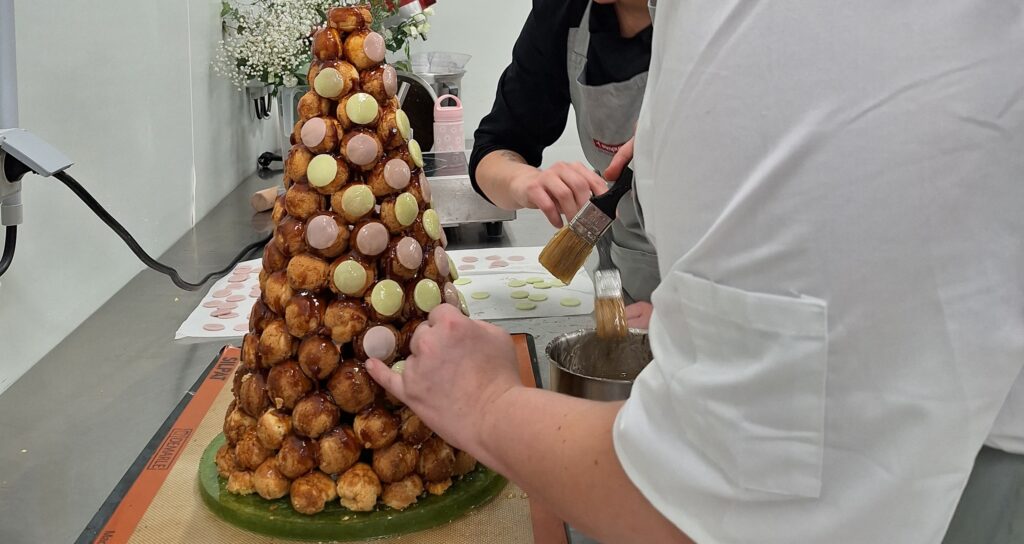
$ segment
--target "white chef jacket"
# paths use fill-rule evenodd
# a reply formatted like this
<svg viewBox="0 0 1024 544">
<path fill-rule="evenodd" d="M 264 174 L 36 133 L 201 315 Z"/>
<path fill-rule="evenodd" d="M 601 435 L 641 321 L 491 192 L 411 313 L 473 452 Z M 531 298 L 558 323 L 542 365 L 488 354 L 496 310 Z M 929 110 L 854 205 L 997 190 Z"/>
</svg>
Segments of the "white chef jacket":
<svg viewBox="0 0 1024 544">
<path fill-rule="evenodd" d="M 1006 0 L 861 0 L 857 2 L 729 0 L 664 1 L 657 12 L 651 72 L 636 141 L 636 184 L 648 234 L 657 247 L 662 283 L 654 294 L 650 336 L 655 360 L 639 377 L 614 426 L 615 447 L 626 473 L 658 510 L 699 543 L 940 543 L 974 461 L 1024 364 L 1024 19 L 1021 2 Z"/>
</svg>

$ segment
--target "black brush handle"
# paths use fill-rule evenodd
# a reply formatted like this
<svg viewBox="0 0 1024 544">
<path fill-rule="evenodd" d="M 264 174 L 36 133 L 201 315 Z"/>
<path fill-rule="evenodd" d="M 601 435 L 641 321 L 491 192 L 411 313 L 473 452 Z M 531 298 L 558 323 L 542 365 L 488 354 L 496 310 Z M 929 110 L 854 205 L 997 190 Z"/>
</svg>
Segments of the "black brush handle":
<svg viewBox="0 0 1024 544">
<path fill-rule="evenodd" d="M 590 201 L 608 217 L 615 218 L 617 205 L 624 195 L 632 189 L 633 185 L 633 177 L 632 173 L 628 168 L 624 168 L 623 171 L 610 190 L 602 195 L 592 197 Z"/>
</svg>

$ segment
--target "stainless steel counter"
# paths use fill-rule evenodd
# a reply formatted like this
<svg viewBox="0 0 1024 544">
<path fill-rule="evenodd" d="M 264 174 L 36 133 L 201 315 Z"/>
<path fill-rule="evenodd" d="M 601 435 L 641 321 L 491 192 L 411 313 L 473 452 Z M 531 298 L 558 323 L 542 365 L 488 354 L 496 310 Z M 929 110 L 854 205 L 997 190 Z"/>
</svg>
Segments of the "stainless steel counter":
<svg viewBox="0 0 1024 544">
<path fill-rule="evenodd" d="M 0 397 L 0 544 L 73 542 L 165 419 L 225 342 L 182 343 L 173 341 L 174 331 L 200 301 L 205 291 L 186 292 L 176 289 L 166 277 L 148 270 L 141 272 Z M 179 269 L 190 280 L 223 266 L 241 247 L 264 236 L 271 228 L 268 214 L 253 216 L 248 200 L 252 192 L 279 181 L 253 178 L 247 180 L 159 259 Z M 538 211 L 525 211 L 507 225 L 502 239 L 488 240 L 482 225 L 465 226 L 449 235 L 452 249 L 546 244 L 553 231 Z M 589 316 L 567 318 L 505 320 L 497 323 L 511 331 L 534 334 L 541 357 L 541 375 L 546 384 L 548 372 L 542 349 L 558 333 L 588 326 Z"/>
</svg>

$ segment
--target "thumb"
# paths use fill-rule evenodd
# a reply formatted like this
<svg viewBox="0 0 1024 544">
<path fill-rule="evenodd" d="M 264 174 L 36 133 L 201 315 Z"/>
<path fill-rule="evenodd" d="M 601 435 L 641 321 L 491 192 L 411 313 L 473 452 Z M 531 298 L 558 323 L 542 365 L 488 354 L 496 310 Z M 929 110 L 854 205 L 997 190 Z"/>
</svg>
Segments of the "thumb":
<svg viewBox="0 0 1024 544">
<path fill-rule="evenodd" d="M 373 379 L 387 391 L 404 403 L 405 397 L 404 384 L 402 380 L 402 375 L 394 371 L 381 361 L 377 359 L 372 358 L 367 360 L 365 366 L 367 371 Z"/>
<path fill-rule="evenodd" d="M 612 181 L 617 180 L 633 157 L 634 151 L 634 139 L 631 138 L 617 150 L 610 163 L 604 172 L 605 179 Z"/>
</svg>

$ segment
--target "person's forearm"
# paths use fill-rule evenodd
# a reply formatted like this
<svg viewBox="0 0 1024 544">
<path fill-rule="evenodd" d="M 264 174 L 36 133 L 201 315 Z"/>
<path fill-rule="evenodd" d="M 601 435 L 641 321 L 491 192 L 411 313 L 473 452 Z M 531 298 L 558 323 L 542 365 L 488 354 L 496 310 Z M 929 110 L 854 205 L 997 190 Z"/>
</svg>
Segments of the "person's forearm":
<svg viewBox="0 0 1024 544">
<path fill-rule="evenodd" d="M 612 426 L 622 403 L 606 403 L 582 400 L 537 389 L 517 388 L 511 390 L 495 401 L 485 418 L 478 455 L 481 462 L 508 477 L 527 492 L 554 510 L 556 515 L 587 534 L 604 542 L 692 542 L 654 508 L 631 482 L 618 461 L 612 441 Z"/>
<path fill-rule="evenodd" d="M 498 207 L 509 210 L 517 210 L 522 206 L 514 200 L 511 189 L 511 184 L 515 178 L 526 173 L 537 172 L 536 168 L 527 164 L 523 157 L 513 151 L 505 150 L 497 150 L 489 153 L 481 159 L 476 169 L 475 178 L 480 189 Z"/>
</svg>

